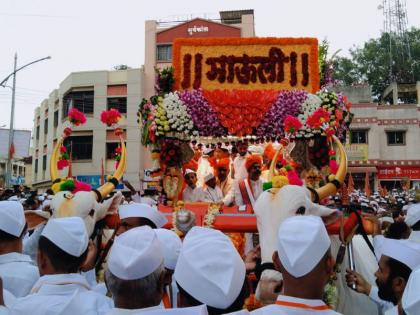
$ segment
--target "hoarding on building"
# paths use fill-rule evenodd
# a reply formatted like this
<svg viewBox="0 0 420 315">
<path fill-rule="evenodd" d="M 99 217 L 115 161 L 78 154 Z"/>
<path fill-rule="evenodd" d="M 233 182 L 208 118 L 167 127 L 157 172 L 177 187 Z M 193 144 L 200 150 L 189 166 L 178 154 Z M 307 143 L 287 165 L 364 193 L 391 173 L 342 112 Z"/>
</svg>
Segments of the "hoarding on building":
<svg viewBox="0 0 420 315">
<path fill-rule="evenodd" d="M 368 145 L 366 144 L 347 144 L 346 143 L 345 148 L 347 155 L 347 157 L 349 161 L 364 161 L 368 160 Z"/>
</svg>

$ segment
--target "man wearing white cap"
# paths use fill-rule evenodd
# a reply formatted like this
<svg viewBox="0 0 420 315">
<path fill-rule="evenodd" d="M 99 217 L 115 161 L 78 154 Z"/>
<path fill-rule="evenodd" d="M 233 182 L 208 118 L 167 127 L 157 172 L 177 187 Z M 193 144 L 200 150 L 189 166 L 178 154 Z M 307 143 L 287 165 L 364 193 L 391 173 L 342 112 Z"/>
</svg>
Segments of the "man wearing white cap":
<svg viewBox="0 0 420 315">
<path fill-rule="evenodd" d="M 330 248 L 331 243 L 323 222 L 318 216 L 295 216 L 287 219 L 280 225 L 278 233 L 278 250 L 273 253 L 273 262 L 277 270 L 281 272 L 283 276 L 283 290 L 282 294 L 278 296 L 276 303 L 253 311 L 251 314 L 292 314 L 296 315 L 305 314 L 340 314 L 331 310 L 322 300 L 324 289 L 334 271 L 335 261 L 331 254 Z"/>
<path fill-rule="evenodd" d="M 117 231 L 117 236 L 133 228 L 146 225 L 154 229 L 163 227 L 167 223 L 167 219 L 165 217 L 161 212 L 154 208 L 146 204 L 133 203 L 126 205 L 121 205 L 119 208 L 119 215 L 121 222 L 119 227 Z"/>
<path fill-rule="evenodd" d="M 419 203 L 412 205 L 408 208 L 406 217 L 405 218 L 405 222 L 411 229 L 412 230 L 408 239 L 412 241 L 420 243 L 420 203 Z"/>
<path fill-rule="evenodd" d="M 111 249 L 108 260 L 108 268 L 105 274 L 105 281 L 108 289 L 112 294 L 115 306 L 108 314 L 126 314 L 135 313 L 141 311 L 148 311 L 162 308 L 161 303 L 162 298 L 165 272 L 163 250 L 155 232 L 148 225 L 131 229 L 117 237 Z"/>
<path fill-rule="evenodd" d="M 165 272 L 165 276 L 164 280 L 165 290 L 162 300 L 165 308 L 176 307 L 177 303 L 177 290 L 176 285 L 173 281 L 172 278 L 182 245 L 182 242 L 180 238 L 175 232 L 165 229 L 156 229 L 155 232 L 163 250 Z"/>
<path fill-rule="evenodd" d="M 174 276 L 178 286 L 179 292 L 179 307 L 197 306 L 206 303 L 209 314 L 222 314 L 237 311 L 242 309 L 244 301 L 247 296 L 247 286 L 245 280 L 245 265 L 229 238 L 224 234 L 219 231 L 211 229 L 199 227 L 193 227 L 188 233 L 184 239 L 181 250 L 175 270 Z"/>
<path fill-rule="evenodd" d="M 375 274 L 377 287 L 371 285 L 359 274 L 353 271 L 347 270 L 346 280 L 349 286 L 356 284 L 356 291 L 367 295 L 381 307 L 384 312 L 390 309 L 400 301 L 408 280 L 412 271 L 420 267 L 420 244 L 406 240 L 398 240 L 383 238 L 380 246 L 375 246 L 375 252 L 379 258 L 379 267 Z M 391 302 L 391 304 L 385 302 Z"/>
<path fill-rule="evenodd" d="M 187 169 L 184 174 L 184 179 L 187 185 L 184 190 L 182 194 L 184 203 L 185 202 L 199 202 L 204 200 L 204 193 L 202 187 L 197 186 L 197 175 L 193 170 L 189 169 Z"/>
<path fill-rule="evenodd" d="M 88 237 L 84 222 L 80 217 L 70 217 L 66 218 L 50 219 L 40 235 L 37 262 L 41 277 L 34 285 L 29 295 L 21 299 L 11 308 L 12 314 L 58 314 L 63 315 L 86 314 L 104 314 L 112 307 L 112 302 L 109 298 L 92 291 L 85 277 L 79 273 L 88 253 Z"/>
<path fill-rule="evenodd" d="M 205 184 L 206 185 L 203 191 L 204 191 L 204 201 L 214 203 L 221 203 L 223 200 L 223 194 L 220 188 L 216 184 L 216 178 L 213 172 L 214 171 L 210 171 L 204 178 Z"/>
<path fill-rule="evenodd" d="M 26 222 L 22 205 L 14 201 L 0 201 L 0 275 L 3 279 L 4 288 L 11 292 L 15 297 L 22 297 L 27 295 L 30 291 L 32 287 L 39 278 L 39 274 L 38 269 L 29 256 L 22 254 L 23 246 L 23 238 L 26 232 Z"/>
</svg>

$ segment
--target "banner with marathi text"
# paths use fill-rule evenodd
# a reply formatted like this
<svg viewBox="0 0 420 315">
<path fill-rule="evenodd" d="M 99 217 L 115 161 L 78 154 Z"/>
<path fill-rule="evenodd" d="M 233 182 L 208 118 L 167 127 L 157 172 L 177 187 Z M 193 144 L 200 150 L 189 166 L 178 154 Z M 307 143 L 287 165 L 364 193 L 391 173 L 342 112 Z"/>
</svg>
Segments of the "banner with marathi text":
<svg viewBox="0 0 420 315">
<path fill-rule="evenodd" d="M 213 90 L 217 89 L 230 90 L 304 90 L 310 93 L 314 93 L 319 90 L 318 41 L 314 38 L 200 38 L 198 39 L 178 39 L 174 41 L 173 63 L 175 70 L 175 90 L 181 90 L 194 89 Z"/>
</svg>

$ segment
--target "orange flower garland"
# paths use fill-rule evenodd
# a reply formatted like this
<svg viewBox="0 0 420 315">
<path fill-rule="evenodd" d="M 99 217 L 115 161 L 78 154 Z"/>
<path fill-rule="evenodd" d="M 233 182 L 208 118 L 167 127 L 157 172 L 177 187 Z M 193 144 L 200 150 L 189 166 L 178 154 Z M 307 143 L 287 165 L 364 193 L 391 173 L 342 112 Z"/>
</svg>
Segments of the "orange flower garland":
<svg viewBox="0 0 420 315">
<path fill-rule="evenodd" d="M 227 70 L 231 75 L 235 75 L 239 82 L 244 75 L 248 74 L 252 65 L 259 65 L 266 69 L 256 74 L 257 78 L 248 83 L 249 78 L 241 83 L 229 81 L 229 75 L 227 79 L 230 84 L 230 89 L 281 89 L 303 88 L 308 92 L 314 93 L 319 90 L 320 85 L 318 61 L 318 42 L 316 38 L 210 38 L 182 39 L 174 40 L 173 57 L 174 75 L 175 81 L 174 90 L 180 90 L 182 81 L 183 88 L 201 88 L 209 90 L 226 88 L 216 80 L 210 89 L 207 85 L 210 72 L 214 72 L 211 65 L 220 49 L 224 51 L 223 55 L 227 63 L 235 66 Z M 283 56 L 276 55 L 286 66 L 285 72 L 289 73 L 288 68 L 294 70 L 282 80 L 276 82 L 283 82 L 281 87 L 277 84 L 267 84 L 263 76 L 268 76 L 265 60 L 255 61 L 262 56 L 266 56 L 271 46 L 288 52 Z M 188 71 L 187 75 L 183 76 L 184 71 Z M 275 60 L 269 60 L 275 64 Z M 299 75 L 299 80 L 295 75 Z M 235 60 L 228 58 L 236 58 Z"/>
</svg>

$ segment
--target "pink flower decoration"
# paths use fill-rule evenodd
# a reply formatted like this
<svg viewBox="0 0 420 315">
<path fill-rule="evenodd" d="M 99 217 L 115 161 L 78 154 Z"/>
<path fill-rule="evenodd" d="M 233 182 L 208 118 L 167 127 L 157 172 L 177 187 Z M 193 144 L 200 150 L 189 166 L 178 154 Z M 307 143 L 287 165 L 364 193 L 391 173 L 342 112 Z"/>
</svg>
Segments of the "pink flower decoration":
<svg viewBox="0 0 420 315">
<path fill-rule="evenodd" d="M 117 110 L 113 108 L 109 109 L 111 110 L 106 111 L 102 111 L 100 118 L 101 122 L 105 124 L 109 127 L 117 123 L 121 118 L 121 113 Z"/>
<path fill-rule="evenodd" d="M 77 126 L 81 125 L 85 123 L 86 123 L 86 116 L 80 111 L 76 108 L 73 108 L 69 110 L 68 114 L 68 118 L 71 123 Z"/>
</svg>

